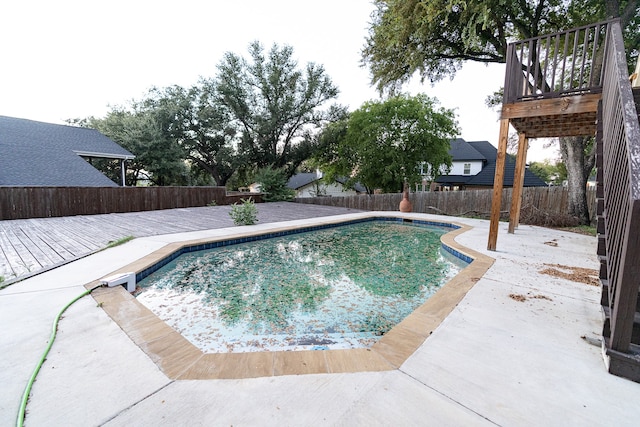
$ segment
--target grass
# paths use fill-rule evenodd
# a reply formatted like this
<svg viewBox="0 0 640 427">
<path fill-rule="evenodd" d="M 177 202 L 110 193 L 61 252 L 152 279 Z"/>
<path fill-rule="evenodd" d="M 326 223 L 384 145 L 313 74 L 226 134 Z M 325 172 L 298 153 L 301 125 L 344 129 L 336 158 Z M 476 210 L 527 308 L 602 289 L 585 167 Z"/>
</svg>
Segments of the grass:
<svg viewBox="0 0 640 427">
<path fill-rule="evenodd" d="M 130 241 L 134 239 L 135 237 L 130 235 L 119 239 L 114 241 L 110 241 L 106 247 L 105 249 L 112 248 L 121 245 Z"/>
<path fill-rule="evenodd" d="M 560 227 L 561 230 L 566 231 L 572 232 L 585 235 L 594 236 L 594 238 L 597 234 L 597 230 L 595 226 L 585 225 L 578 225 L 580 226 L 566 227 Z"/>
</svg>

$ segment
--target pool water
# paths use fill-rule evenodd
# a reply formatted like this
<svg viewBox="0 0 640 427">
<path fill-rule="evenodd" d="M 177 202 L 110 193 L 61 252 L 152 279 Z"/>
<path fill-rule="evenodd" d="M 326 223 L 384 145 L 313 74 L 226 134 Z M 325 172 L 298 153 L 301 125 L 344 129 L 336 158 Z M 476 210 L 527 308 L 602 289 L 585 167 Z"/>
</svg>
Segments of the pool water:
<svg viewBox="0 0 640 427">
<path fill-rule="evenodd" d="M 213 353 L 287 350 L 340 349 L 369 347 L 424 302 L 462 268 L 465 264 L 443 250 L 439 238 L 451 229 L 377 221 L 372 221 L 183 254 L 140 282 L 141 291 L 137 297 L 139 301 L 204 352 Z"/>
</svg>

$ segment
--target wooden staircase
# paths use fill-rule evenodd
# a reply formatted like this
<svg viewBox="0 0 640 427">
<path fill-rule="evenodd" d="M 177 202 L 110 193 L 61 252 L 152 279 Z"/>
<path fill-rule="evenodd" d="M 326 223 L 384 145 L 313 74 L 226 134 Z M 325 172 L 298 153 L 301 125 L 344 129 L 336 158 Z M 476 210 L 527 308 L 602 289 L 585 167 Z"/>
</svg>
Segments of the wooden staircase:
<svg viewBox="0 0 640 427">
<path fill-rule="evenodd" d="M 601 302 L 604 321 L 603 326 L 603 353 L 610 373 L 636 381 L 640 383 L 640 288 L 637 287 L 631 299 L 635 298 L 635 310 L 631 324 L 624 327 L 630 329 L 630 342 L 626 351 L 618 351 L 613 348 L 611 339 L 612 331 L 612 312 L 616 307 L 616 301 L 612 301 L 614 291 L 610 288 L 607 249 L 607 231 L 605 225 L 605 219 L 607 215 L 604 202 L 603 149 L 602 108 L 600 104 L 598 115 L 598 124 L 596 138 L 597 148 L 596 157 L 597 155 L 596 165 L 598 172 L 597 180 L 598 220 L 597 228 L 598 238 L 597 254 L 600 261 L 600 277 L 602 285 L 602 291 Z M 636 120 L 640 123 L 640 88 L 632 89 Z M 640 277 L 635 277 L 634 281 L 640 281 Z"/>
</svg>

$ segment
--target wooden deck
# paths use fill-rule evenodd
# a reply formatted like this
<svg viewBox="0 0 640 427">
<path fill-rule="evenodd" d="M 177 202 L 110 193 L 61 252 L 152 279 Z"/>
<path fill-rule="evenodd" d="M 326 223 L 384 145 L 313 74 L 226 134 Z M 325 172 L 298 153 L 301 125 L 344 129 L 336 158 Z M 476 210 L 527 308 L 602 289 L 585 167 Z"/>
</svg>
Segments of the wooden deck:
<svg viewBox="0 0 640 427">
<path fill-rule="evenodd" d="M 142 212 L 15 220 L 0 221 L 0 274 L 4 279 L 6 284 L 72 261 L 104 248 L 110 243 L 129 236 L 139 237 L 229 227 L 234 227 L 233 222 L 229 215 L 230 205 L 210 207 L 186 208 Z M 258 215 L 259 223 L 266 223 L 352 213 L 359 211 L 351 209 L 281 202 L 258 204 Z"/>
</svg>

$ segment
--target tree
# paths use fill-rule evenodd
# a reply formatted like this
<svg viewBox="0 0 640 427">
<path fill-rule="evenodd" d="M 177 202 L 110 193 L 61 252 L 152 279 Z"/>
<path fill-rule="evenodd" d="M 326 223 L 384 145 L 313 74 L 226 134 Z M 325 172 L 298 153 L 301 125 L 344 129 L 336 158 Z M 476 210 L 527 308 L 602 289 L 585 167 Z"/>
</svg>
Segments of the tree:
<svg viewBox="0 0 640 427">
<path fill-rule="evenodd" d="M 320 65 L 309 63 L 304 70 L 299 70 L 296 62 L 293 58 L 293 49 L 289 46 L 280 47 L 275 43 L 267 54 L 262 45 L 256 41 L 249 45 L 250 60 L 228 51 L 218 66 L 218 73 L 215 79 L 208 81 L 209 86 L 214 89 L 221 103 L 227 107 L 240 130 L 239 150 L 255 168 L 271 167 L 275 169 L 285 168 L 287 176 L 291 176 L 299 164 L 310 156 L 312 150 L 313 131 L 318 130 L 322 124 L 335 118 L 341 108 L 320 109 L 325 103 L 337 96 L 338 90 Z"/>
<path fill-rule="evenodd" d="M 324 178 L 331 181 L 338 177 L 349 177 L 345 185 L 352 186 L 358 181 L 370 191 L 379 188 L 386 192 L 401 191 L 405 182 L 412 185 L 422 180 L 418 167 L 421 162 L 426 162 L 434 178 L 442 165 L 450 167 L 451 159 L 448 153 L 450 140 L 459 133 L 453 111 L 436 107 L 436 102 L 425 95 L 410 96 L 406 95 L 398 95 L 383 101 L 369 101 L 351 114 L 349 118 L 326 126 L 320 137 L 321 148 L 316 155 L 316 161 L 325 173 Z"/>
<path fill-rule="evenodd" d="M 291 200 L 295 195 L 295 191 L 287 187 L 288 177 L 283 169 L 273 169 L 269 167 L 259 169 L 257 172 L 254 179 L 260 186 L 260 192 L 264 194 L 264 200 L 268 202 L 277 201 L 284 201 Z"/>
<path fill-rule="evenodd" d="M 531 162 L 527 169 L 549 185 L 561 185 L 566 178 L 566 170 L 563 163 L 559 162 L 555 164 L 551 164 L 547 159 L 543 162 Z"/>
<path fill-rule="evenodd" d="M 534 37 L 561 28 L 565 25 L 566 2 L 558 0 L 522 1 L 517 2 L 500 0 L 455 2 L 448 0 L 375 0 L 376 9 L 368 37 L 362 53 L 363 63 L 369 65 L 372 73 L 372 80 L 379 90 L 395 90 L 402 84 L 408 82 L 417 72 L 423 82 L 426 78 L 433 82 L 455 75 L 465 61 L 474 61 L 486 63 L 505 63 L 508 40 Z"/>
<path fill-rule="evenodd" d="M 293 56 L 293 48 L 274 45 L 267 54 L 257 41 L 250 45 L 250 60 L 227 51 L 218 67 L 218 74 L 213 78 L 204 78 L 188 89 L 177 85 L 161 88 L 152 88 L 142 100 L 132 102 L 128 108 L 117 107 L 103 119 L 90 118 L 76 121 L 80 125 L 88 123 L 114 139 L 137 156 L 129 168 L 127 179 L 132 184 L 143 173 L 154 185 L 186 185 L 215 183 L 223 187 L 233 178 L 232 182 L 242 184 L 259 169 L 267 167 L 284 172 L 286 181 L 301 163 L 310 157 L 317 144 L 316 134 L 322 125 L 345 114 L 345 108 L 333 105 L 322 111 L 323 104 L 337 96 L 338 91 L 320 65 L 309 63 L 304 70 L 299 70 Z M 115 166 L 109 164 L 104 167 L 107 173 L 116 174 Z"/>
<path fill-rule="evenodd" d="M 147 98 L 141 103 L 146 111 L 156 116 L 162 124 L 163 131 L 182 149 L 186 160 L 190 161 L 196 168 L 201 170 L 208 175 L 215 181 L 216 185 L 225 186 L 228 180 L 238 168 L 245 163 L 245 159 L 237 152 L 233 143 L 238 130 L 233 126 L 230 114 L 224 105 L 219 102 L 209 83 L 202 81 L 199 85 L 195 85 L 188 89 L 176 85 L 162 89 L 155 88 L 150 91 Z"/>
<path fill-rule="evenodd" d="M 427 78 L 433 82 L 455 74 L 465 61 L 492 62 L 503 63 L 506 59 L 506 47 L 509 40 L 529 38 L 604 19 L 609 16 L 620 16 L 625 33 L 628 51 L 637 55 L 638 41 L 638 0 L 625 1 L 579 0 L 566 1 L 558 0 L 539 0 L 505 1 L 501 0 L 454 2 L 447 0 L 376 0 L 377 9 L 374 15 L 369 37 L 362 52 L 363 63 L 368 64 L 373 76 L 372 81 L 380 91 L 388 90 L 392 92 L 409 80 L 417 73 L 423 81 Z M 586 223 L 589 219 L 585 188 L 585 172 L 594 166 L 588 150 L 588 141 L 584 138 L 563 138 L 561 142 L 561 152 L 567 154 L 564 160 L 569 174 L 570 212 Z"/>
<path fill-rule="evenodd" d="M 183 160 L 184 156 L 180 148 L 162 129 L 162 125 L 156 116 L 135 106 L 130 110 L 120 107 L 115 107 L 102 119 L 91 117 L 81 120 L 73 121 L 78 125 L 96 129 L 116 142 L 135 155 L 135 159 L 127 161 L 126 185 L 135 186 L 141 179 L 150 181 L 154 185 L 187 185 L 189 181 L 189 172 Z M 107 164 L 105 172 L 108 176 L 119 173 Z"/>
<path fill-rule="evenodd" d="M 132 101 L 128 108 L 120 107 L 113 108 L 104 119 L 91 118 L 79 121 L 77 124 L 93 127 L 110 137 L 136 155 L 136 159 L 128 165 L 127 182 L 132 186 L 140 178 L 149 180 L 153 185 L 210 185 L 213 181 L 217 185 L 223 186 L 239 167 L 246 163 L 246 159 L 239 155 L 235 147 L 235 138 L 237 131 L 233 126 L 229 111 L 220 103 L 208 84 L 202 83 L 187 89 L 177 85 L 164 88 L 152 88 L 141 101 Z M 105 173 L 112 175 L 117 172 L 112 165 L 106 164 Z"/>
</svg>

